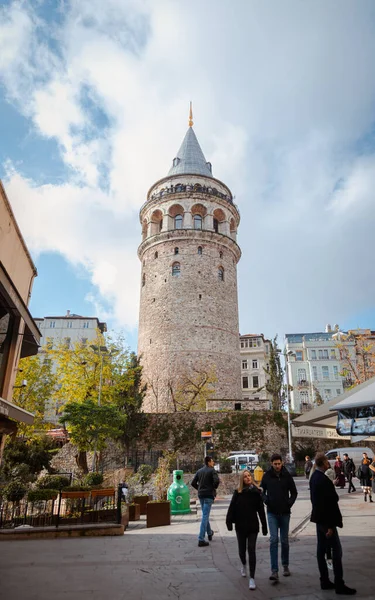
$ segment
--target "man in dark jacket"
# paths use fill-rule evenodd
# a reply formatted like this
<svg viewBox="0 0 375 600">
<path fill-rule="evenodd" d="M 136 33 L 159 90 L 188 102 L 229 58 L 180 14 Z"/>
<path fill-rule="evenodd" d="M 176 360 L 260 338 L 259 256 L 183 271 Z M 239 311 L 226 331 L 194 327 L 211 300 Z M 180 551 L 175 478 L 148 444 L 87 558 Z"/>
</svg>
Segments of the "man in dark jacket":
<svg viewBox="0 0 375 600">
<path fill-rule="evenodd" d="M 271 458 L 271 467 L 264 475 L 261 484 L 263 491 L 263 500 L 267 507 L 267 512 L 270 535 L 270 543 L 271 571 L 270 581 L 278 581 L 278 533 L 280 529 L 281 549 L 281 557 L 284 576 L 290 576 L 289 565 L 289 526 L 291 509 L 297 497 L 297 490 L 293 478 L 283 465 L 281 454 L 274 454 Z"/>
<path fill-rule="evenodd" d="M 198 538 L 198 547 L 207 546 L 210 544 L 205 539 L 206 531 L 208 536 L 208 540 L 211 541 L 213 536 L 213 532 L 210 525 L 209 520 L 210 511 L 216 495 L 216 490 L 219 485 L 219 478 L 217 473 L 214 468 L 214 462 L 211 456 L 205 456 L 205 466 L 198 470 L 194 478 L 191 483 L 192 487 L 198 490 L 198 496 L 202 510 L 202 516 L 200 530 Z"/>
<path fill-rule="evenodd" d="M 336 594 L 345 595 L 354 595 L 357 591 L 346 586 L 343 579 L 342 554 L 342 550 L 337 528 L 343 526 L 342 517 L 338 504 L 339 498 L 332 482 L 325 474 L 330 465 L 327 457 L 323 454 L 318 454 L 315 459 L 316 468 L 310 480 L 310 494 L 312 505 L 311 522 L 316 523 L 317 541 L 317 558 L 320 577 L 321 589 L 325 590 L 332 589 L 336 589 Z M 330 582 L 326 561 L 327 548 L 331 548 L 334 576 L 334 583 Z"/>
<path fill-rule="evenodd" d="M 347 453 L 344 453 L 343 458 L 344 458 L 343 463 L 343 470 L 346 477 L 348 481 L 349 485 L 348 493 L 351 493 L 351 490 L 356 491 L 356 489 L 352 481 L 354 474 L 355 476 L 356 469 L 353 460 L 349 457 Z"/>
<path fill-rule="evenodd" d="M 310 456 L 307 455 L 305 458 L 305 462 L 304 469 L 306 479 L 309 479 L 310 473 L 313 466 Z"/>
</svg>

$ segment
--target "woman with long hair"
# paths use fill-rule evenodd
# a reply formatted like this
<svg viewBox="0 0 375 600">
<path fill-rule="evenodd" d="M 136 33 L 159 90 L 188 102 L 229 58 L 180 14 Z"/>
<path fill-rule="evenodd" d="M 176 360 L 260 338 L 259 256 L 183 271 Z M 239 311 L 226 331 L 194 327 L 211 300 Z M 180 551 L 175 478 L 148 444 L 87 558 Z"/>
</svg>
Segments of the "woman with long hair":
<svg viewBox="0 0 375 600">
<path fill-rule="evenodd" d="M 334 464 L 334 471 L 336 476 L 335 479 L 334 484 L 335 482 L 336 487 L 340 487 L 342 489 L 346 488 L 345 487 L 345 477 L 343 469 L 343 463 L 338 454 L 336 457 L 336 461 Z"/>
<path fill-rule="evenodd" d="M 364 501 L 367 502 L 367 496 L 369 496 L 369 501 L 373 503 L 372 496 L 372 490 L 371 479 L 372 473 L 370 469 L 372 462 L 364 451 L 360 467 L 359 466 L 360 474 L 360 481 L 364 495 Z"/>
<path fill-rule="evenodd" d="M 234 493 L 226 517 L 226 524 L 229 531 L 232 531 L 234 522 L 238 544 L 238 549 L 241 562 L 241 575 L 246 578 L 246 550 L 248 551 L 250 572 L 249 585 L 249 590 L 255 590 L 256 586 L 254 578 L 256 566 L 256 543 L 259 530 L 259 518 L 262 525 L 262 531 L 263 535 L 267 535 L 268 531 L 263 502 L 261 495 L 261 490 L 255 482 L 252 475 L 249 470 L 243 470 L 240 475 L 240 479 L 238 488 Z"/>
</svg>

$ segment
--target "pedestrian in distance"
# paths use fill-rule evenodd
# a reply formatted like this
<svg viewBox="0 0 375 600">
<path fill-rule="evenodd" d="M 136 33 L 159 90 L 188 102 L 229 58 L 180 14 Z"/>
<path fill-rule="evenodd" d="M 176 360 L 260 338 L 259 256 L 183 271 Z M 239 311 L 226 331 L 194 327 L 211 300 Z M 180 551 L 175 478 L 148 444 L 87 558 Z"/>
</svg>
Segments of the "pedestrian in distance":
<svg viewBox="0 0 375 600">
<path fill-rule="evenodd" d="M 334 482 L 336 486 L 336 487 L 340 487 L 342 489 L 346 488 L 345 487 L 345 477 L 343 469 L 343 463 L 341 460 L 339 455 L 338 455 L 334 464 L 334 469 L 336 477 Z"/>
<path fill-rule="evenodd" d="M 271 467 L 267 470 L 262 479 L 261 486 L 263 492 L 262 496 L 267 509 L 267 513 L 270 536 L 271 581 L 277 582 L 279 579 L 278 557 L 279 533 L 280 531 L 281 549 L 281 560 L 283 568 L 283 576 L 290 576 L 289 563 L 289 528 L 291 509 L 297 497 L 297 490 L 293 478 L 283 465 L 282 456 L 276 453 L 271 456 Z"/>
<path fill-rule="evenodd" d="M 364 495 L 364 501 L 367 502 L 367 496 L 369 496 L 369 502 L 373 502 L 372 497 L 372 484 L 371 480 L 372 472 L 370 466 L 373 461 L 369 459 L 369 458 L 366 452 L 364 452 L 360 467 L 359 466 L 358 474 Z"/>
<path fill-rule="evenodd" d="M 375 495 L 375 458 L 373 458 L 373 460 L 369 467 L 372 474 L 372 490 Z"/>
<path fill-rule="evenodd" d="M 205 464 L 202 468 L 198 470 L 191 483 L 193 488 L 197 489 L 202 512 L 201 524 L 198 539 L 198 546 L 201 547 L 208 546 L 213 537 L 214 533 L 210 525 L 209 518 L 212 505 L 216 496 L 216 491 L 220 483 L 218 475 L 214 468 L 214 461 L 211 456 L 206 456 L 204 460 Z M 205 540 L 206 532 L 209 541 Z"/>
<path fill-rule="evenodd" d="M 320 576 L 320 584 L 322 590 L 335 589 L 337 595 L 354 595 L 356 590 L 346 586 L 343 578 L 342 555 L 342 549 L 337 527 L 342 528 L 343 524 L 341 512 L 338 505 L 339 498 L 333 484 L 325 474 L 330 467 L 327 457 L 323 454 L 318 454 L 315 459 L 316 467 L 315 471 L 310 480 L 310 495 L 312 506 L 311 521 L 316 524 L 317 544 L 317 559 Z M 326 560 L 327 550 L 331 549 L 334 577 L 334 583 L 330 581 L 328 571 Z"/>
<path fill-rule="evenodd" d="M 305 462 L 304 469 L 306 479 L 308 480 L 310 476 L 311 470 L 313 466 L 313 463 L 310 457 L 310 456 L 307 455 L 305 458 Z"/>
<path fill-rule="evenodd" d="M 332 555 L 331 548 L 328 544 L 326 552 L 326 561 L 328 569 L 333 570 L 333 568 Z M 335 479 L 336 475 L 334 470 L 330 467 L 330 469 L 329 467 L 325 473 L 325 474 L 330 480 L 333 484 Z"/>
<path fill-rule="evenodd" d="M 234 522 L 238 544 L 238 548 L 241 565 L 240 573 L 243 577 L 247 577 L 246 566 L 246 550 L 248 551 L 249 561 L 249 590 L 256 590 L 255 578 L 256 562 L 256 543 L 259 530 L 259 518 L 262 525 L 262 531 L 263 535 L 267 535 L 267 525 L 261 491 L 253 478 L 249 470 L 244 470 L 240 475 L 239 486 L 234 492 L 226 517 L 226 524 L 229 531 L 232 531 Z"/>
<path fill-rule="evenodd" d="M 343 470 L 346 478 L 347 478 L 349 486 L 348 493 L 351 493 L 351 491 L 355 492 L 356 490 L 352 480 L 355 475 L 356 469 L 353 460 L 349 457 L 347 453 L 344 453 L 343 458 Z"/>
</svg>

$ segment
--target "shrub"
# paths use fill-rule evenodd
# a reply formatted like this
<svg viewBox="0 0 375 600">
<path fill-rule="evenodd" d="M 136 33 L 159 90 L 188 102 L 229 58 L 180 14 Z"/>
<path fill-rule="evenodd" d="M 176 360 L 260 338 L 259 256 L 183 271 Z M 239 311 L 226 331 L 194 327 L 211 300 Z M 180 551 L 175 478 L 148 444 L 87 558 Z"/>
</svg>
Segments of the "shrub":
<svg viewBox="0 0 375 600">
<path fill-rule="evenodd" d="M 220 460 L 219 464 L 220 468 L 220 473 L 232 473 L 232 467 L 231 462 L 229 459 L 225 458 L 225 459 Z"/>
<path fill-rule="evenodd" d="M 70 478 L 65 476 L 53 475 L 47 475 L 42 477 L 37 481 L 36 486 L 39 489 L 45 489 L 49 490 L 51 489 L 56 490 L 60 490 L 70 485 Z"/>
<path fill-rule="evenodd" d="M 28 502 L 34 503 L 35 502 L 53 500 L 51 499 L 56 499 L 59 493 L 59 490 L 53 489 L 37 489 L 33 490 L 28 491 Z"/>
<path fill-rule="evenodd" d="M 150 481 L 152 474 L 153 470 L 151 466 L 152 465 L 143 464 L 139 466 L 139 467 L 136 474 L 138 480 L 142 487 L 142 493 L 143 493 L 145 485 Z"/>
<path fill-rule="evenodd" d="M 98 472 L 90 472 L 85 476 L 83 480 L 83 484 L 91 487 L 101 485 L 103 482 L 103 478 L 104 480 L 103 474 Z"/>
<path fill-rule="evenodd" d="M 73 485 L 65 487 L 61 490 L 64 492 L 71 492 L 86 491 L 90 491 L 91 488 L 89 486 L 83 485 Z"/>
<path fill-rule="evenodd" d="M 175 458 L 175 453 L 164 452 L 162 457 L 159 458 L 158 462 L 158 466 L 155 472 L 155 478 L 154 482 L 156 495 L 156 501 L 167 501 L 167 494 L 170 483 L 170 467 L 172 462 Z"/>
<path fill-rule="evenodd" d="M 27 487 L 22 481 L 18 479 L 14 479 L 14 480 L 10 482 L 5 486 L 3 487 L 2 494 L 6 500 L 13 502 L 17 502 L 21 500 L 25 495 L 27 491 Z"/>
</svg>

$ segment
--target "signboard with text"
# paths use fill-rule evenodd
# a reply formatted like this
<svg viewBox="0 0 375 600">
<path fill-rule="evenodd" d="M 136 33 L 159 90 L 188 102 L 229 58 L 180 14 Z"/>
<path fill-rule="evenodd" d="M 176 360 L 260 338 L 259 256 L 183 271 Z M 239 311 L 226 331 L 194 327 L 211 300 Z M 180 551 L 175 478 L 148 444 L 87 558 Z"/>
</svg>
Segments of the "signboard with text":
<svg viewBox="0 0 375 600">
<path fill-rule="evenodd" d="M 324 427 L 303 426 L 297 427 L 292 424 L 291 426 L 292 438 L 305 438 L 328 439 L 350 439 L 350 436 L 342 436 L 338 434 L 336 430 L 332 428 Z"/>
</svg>

